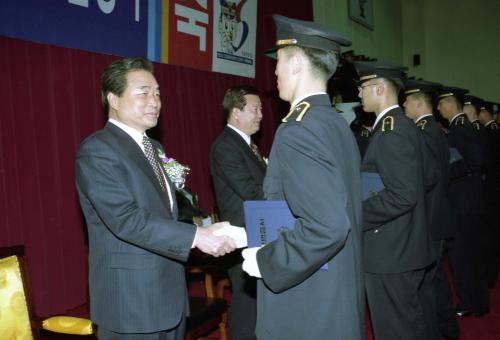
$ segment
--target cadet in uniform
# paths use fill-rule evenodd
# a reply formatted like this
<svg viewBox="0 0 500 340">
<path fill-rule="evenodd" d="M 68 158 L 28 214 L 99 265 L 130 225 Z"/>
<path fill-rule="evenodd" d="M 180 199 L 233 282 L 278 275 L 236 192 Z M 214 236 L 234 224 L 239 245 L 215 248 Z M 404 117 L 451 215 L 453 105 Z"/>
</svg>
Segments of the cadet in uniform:
<svg viewBox="0 0 500 340">
<path fill-rule="evenodd" d="M 482 127 L 479 121 L 478 115 L 479 105 L 480 105 L 482 101 L 480 98 L 470 95 L 466 95 L 465 97 L 464 95 L 463 111 L 467 116 L 472 125 L 476 130 L 476 131 L 480 131 Z"/>
<path fill-rule="evenodd" d="M 330 99 L 326 92 L 326 83 L 336 69 L 338 45 L 347 45 L 351 42 L 330 29 L 314 23 L 274 15 L 277 28 L 277 58 L 276 74 L 280 98 L 291 103 L 291 109 L 276 133 L 264 182 L 264 192 L 267 200 L 285 200 L 296 219 L 294 229 L 282 232 L 276 240 L 261 248 L 249 248 L 243 251 L 243 269 L 253 276 L 263 277 L 258 283 L 256 335 L 260 339 L 364 339 L 364 312 L 365 306 L 361 260 L 361 202 L 360 159 L 355 140 L 345 119 L 332 109 Z M 320 269 L 327 263 L 329 268 Z"/>
<path fill-rule="evenodd" d="M 485 258 L 484 256 L 485 273 L 488 286 L 493 287 L 497 276 L 498 266 L 497 247 L 500 240 L 500 230 L 496 221 L 497 210 L 494 208 L 500 196 L 500 185 L 498 175 L 500 172 L 500 132 L 498 124 L 495 121 L 493 115 L 493 102 L 484 101 L 480 106 L 479 120 L 483 127 L 484 138 L 485 142 L 485 163 L 483 168 L 485 177 L 484 185 L 485 193 L 485 218 L 487 231 L 484 244 L 486 248 Z"/>
<path fill-rule="evenodd" d="M 433 330 L 447 339 L 455 339 L 459 337 L 459 329 L 452 302 L 452 297 L 448 279 L 442 261 L 442 250 L 446 241 L 451 239 L 455 235 L 451 227 L 449 202 L 447 196 L 449 177 L 449 160 L 450 156 L 448 144 L 446 137 L 434 118 L 433 111 L 433 102 L 436 98 L 440 84 L 425 81 L 411 80 L 404 80 L 406 100 L 403 105 L 407 116 L 414 121 L 422 133 L 424 144 L 424 151 L 431 162 L 425 166 L 438 169 L 438 180 L 426 193 L 426 208 L 429 231 L 431 235 L 436 256 L 436 265 L 432 267 L 423 284 L 431 284 L 433 288 L 427 291 L 433 294 L 424 297 L 424 301 L 430 310 L 427 316 Z"/>
<path fill-rule="evenodd" d="M 375 338 L 387 340 L 414 339 L 430 339 L 430 328 L 423 316 L 423 307 L 420 301 L 420 285 L 424 278 L 426 269 L 433 261 L 432 248 L 430 244 L 426 219 L 424 195 L 424 182 L 421 135 L 414 123 L 405 116 L 398 104 L 398 95 L 402 74 L 401 69 L 392 68 L 380 63 L 359 63 L 358 69 L 360 76 L 359 94 L 365 111 L 374 112 L 377 116 L 373 129 L 371 138 L 362 163 L 362 171 L 378 173 L 385 187 L 375 195 L 367 198 L 363 202 L 364 260 L 366 291 Z"/>
<path fill-rule="evenodd" d="M 443 117 L 450 121 L 448 140 L 450 148 L 458 151 L 458 156 L 452 156 L 450 167 L 450 183 L 448 193 L 452 212 L 451 216 L 456 232 L 456 237 L 450 244 L 448 252 L 454 272 L 455 290 L 459 301 L 456 310 L 457 316 L 481 315 L 487 312 L 489 308 L 487 285 L 478 268 L 481 250 L 479 246 L 479 233 L 476 227 L 480 222 L 480 218 L 483 211 L 483 199 L 481 178 L 482 174 L 483 159 L 479 135 L 474 128 L 463 111 L 463 97 L 468 90 L 453 87 L 445 87 L 439 96 L 438 109 Z"/>
</svg>

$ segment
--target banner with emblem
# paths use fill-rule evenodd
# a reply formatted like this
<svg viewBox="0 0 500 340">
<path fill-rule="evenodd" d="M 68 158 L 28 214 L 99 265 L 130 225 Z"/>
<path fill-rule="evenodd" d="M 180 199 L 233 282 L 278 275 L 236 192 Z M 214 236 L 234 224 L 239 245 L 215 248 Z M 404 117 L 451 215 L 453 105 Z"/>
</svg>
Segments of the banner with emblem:
<svg viewBox="0 0 500 340">
<path fill-rule="evenodd" d="M 257 11 L 257 0 L 129 0 L 125 1 L 111 0 L 11 0 L 0 3 L 0 34 L 4 36 L 54 45 L 128 57 L 133 56 L 146 56 L 152 61 L 190 67 L 198 69 L 251 77 L 255 77 L 255 58 Z"/>
<path fill-rule="evenodd" d="M 214 17 L 216 21 L 216 27 L 213 31 L 213 44 L 212 67 L 213 71 L 233 74 L 253 78 L 255 75 L 255 60 L 257 12 L 257 1 L 247 0 L 236 1 L 232 2 L 228 0 L 216 0 L 214 6 Z"/>
</svg>

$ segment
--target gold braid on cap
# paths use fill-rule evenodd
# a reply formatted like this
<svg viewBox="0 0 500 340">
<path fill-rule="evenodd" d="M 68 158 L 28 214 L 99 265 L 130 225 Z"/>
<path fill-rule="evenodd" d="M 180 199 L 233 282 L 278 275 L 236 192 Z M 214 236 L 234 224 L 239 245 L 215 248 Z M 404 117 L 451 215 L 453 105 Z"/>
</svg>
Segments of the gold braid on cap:
<svg viewBox="0 0 500 340">
<path fill-rule="evenodd" d="M 419 89 L 411 89 L 413 90 L 409 90 L 405 91 L 406 96 L 407 95 L 419 92 L 421 92 L 421 90 Z"/>
<path fill-rule="evenodd" d="M 281 39 L 276 41 L 276 46 L 293 45 L 298 44 L 297 39 L 292 38 L 290 39 Z"/>
<path fill-rule="evenodd" d="M 361 81 L 365 81 L 371 79 L 377 78 L 379 76 L 376 74 L 372 74 L 370 75 L 366 75 L 362 77 L 361 76 L 359 80 Z"/>
<path fill-rule="evenodd" d="M 448 93 L 444 93 L 438 96 L 439 99 L 444 98 L 450 96 L 454 96 L 454 93 L 450 92 Z"/>
</svg>

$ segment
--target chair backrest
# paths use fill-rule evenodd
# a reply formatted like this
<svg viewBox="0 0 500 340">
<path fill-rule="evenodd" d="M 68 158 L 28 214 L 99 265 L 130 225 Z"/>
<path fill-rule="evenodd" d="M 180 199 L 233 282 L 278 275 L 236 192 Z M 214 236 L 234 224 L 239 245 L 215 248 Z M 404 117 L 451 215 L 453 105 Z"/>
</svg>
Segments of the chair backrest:
<svg viewBox="0 0 500 340">
<path fill-rule="evenodd" d="M 16 255 L 7 256 L 0 254 L 0 339 L 33 339 L 31 324 L 27 300 L 23 282 L 23 278 L 18 256 Z"/>
</svg>

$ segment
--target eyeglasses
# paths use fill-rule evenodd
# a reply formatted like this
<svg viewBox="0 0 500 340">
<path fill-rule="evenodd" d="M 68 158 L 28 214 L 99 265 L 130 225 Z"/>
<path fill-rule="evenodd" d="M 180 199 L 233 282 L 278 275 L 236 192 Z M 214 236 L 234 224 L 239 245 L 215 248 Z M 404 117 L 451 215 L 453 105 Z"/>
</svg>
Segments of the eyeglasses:
<svg viewBox="0 0 500 340">
<path fill-rule="evenodd" d="M 362 92 L 361 91 L 366 87 L 378 85 L 376 84 L 368 84 L 366 85 L 359 86 L 357 87 L 358 91 Z"/>
</svg>

